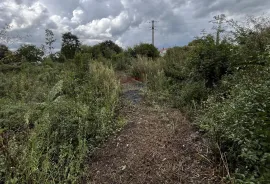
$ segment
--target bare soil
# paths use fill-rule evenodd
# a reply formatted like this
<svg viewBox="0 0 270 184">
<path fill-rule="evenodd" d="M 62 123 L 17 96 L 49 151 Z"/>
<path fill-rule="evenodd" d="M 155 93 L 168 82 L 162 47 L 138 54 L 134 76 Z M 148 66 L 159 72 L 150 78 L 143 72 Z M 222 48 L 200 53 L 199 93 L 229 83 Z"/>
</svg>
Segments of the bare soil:
<svg viewBox="0 0 270 184">
<path fill-rule="evenodd" d="M 89 163 L 89 176 L 88 183 L 95 184 L 167 184 L 190 183 L 222 183 L 216 165 L 209 156 L 209 150 L 206 142 L 192 126 L 179 110 L 165 107 L 146 105 L 141 91 L 145 85 L 137 81 L 127 79 L 122 76 L 121 81 L 123 88 L 121 115 L 127 120 L 127 124 L 117 136 L 111 138 L 101 147 L 97 149 L 91 157 Z"/>
</svg>

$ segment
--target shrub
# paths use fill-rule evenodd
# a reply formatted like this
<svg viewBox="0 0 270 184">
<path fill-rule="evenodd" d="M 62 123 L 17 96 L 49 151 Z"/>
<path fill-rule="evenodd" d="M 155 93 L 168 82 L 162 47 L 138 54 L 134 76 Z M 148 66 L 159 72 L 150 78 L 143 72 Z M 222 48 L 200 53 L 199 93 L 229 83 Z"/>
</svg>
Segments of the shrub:
<svg viewBox="0 0 270 184">
<path fill-rule="evenodd" d="M 208 88 L 213 88 L 221 80 L 223 76 L 230 73 L 230 61 L 232 54 L 232 45 L 225 40 L 224 40 L 218 45 L 216 45 L 216 43 L 213 37 L 214 36 L 209 35 L 208 36 L 201 38 L 200 43 L 195 46 L 192 53 L 191 54 L 191 63 L 195 70 L 195 75 L 196 75 L 204 79 Z"/>
<path fill-rule="evenodd" d="M 209 90 L 205 87 L 205 84 L 203 80 L 199 81 L 196 82 L 187 80 L 187 81 L 184 82 L 180 84 L 175 83 L 170 89 L 170 93 L 172 94 L 172 101 L 174 106 L 180 108 L 187 110 L 189 109 L 196 108 L 197 103 L 198 104 L 200 104 L 205 100 L 206 100 L 209 94 Z"/>
<path fill-rule="evenodd" d="M 44 52 L 40 49 L 33 45 L 22 45 L 17 51 L 17 55 L 22 58 L 22 57 L 25 58 L 25 61 L 30 62 L 35 62 L 42 61 L 42 57 L 44 56 Z"/>
<path fill-rule="evenodd" d="M 228 97 L 222 101 L 216 101 L 215 98 L 209 99 L 206 104 L 205 109 L 198 118 L 197 121 L 202 128 L 208 131 L 208 134 L 217 142 L 221 145 L 222 150 L 227 157 L 231 170 L 235 172 L 237 181 L 241 182 L 245 181 L 267 183 L 270 181 L 269 169 L 270 161 L 270 146 L 269 142 L 270 138 L 269 129 L 270 128 L 269 123 L 270 119 L 269 115 L 270 109 L 269 88 L 270 90 L 269 76 L 269 67 L 265 68 L 261 67 L 257 67 L 246 71 L 242 71 L 233 76 L 231 80 L 223 80 L 230 85 L 229 97 Z"/>
<path fill-rule="evenodd" d="M 133 53 L 132 51 L 133 57 L 137 57 L 135 56 L 139 55 L 143 57 L 146 57 L 154 59 L 159 57 L 159 52 L 157 48 L 151 44 L 144 43 L 140 43 L 142 44 L 136 45 L 133 49 Z"/>
<path fill-rule="evenodd" d="M 130 66 L 134 59 L 130 57 L 125 53 L 124 52 L 113 56 L 112 59 L 112 63 L 115 69 L 118 70 L 127 70 Z"/>
<path fill-rule="evenodd" d="M 102 57 L 106 58 L 107 59 L 113 59 L 113 57 L 122 53 L 123 51 L 121 47 L 120 47 L 112 41 L 110 40 L 108 40 L 93 46 L 89 46 L 85 45 L 81 46 L 81 52 L 89 54 L 89 57 L 91 54 L 91 59 L 99 59 Z"/>
<path fill-rule="evenodd" d="M 0 44 L 0 60 L 4 58 L 7 54 L 8 52 L 8 47 L 4 45 Z"/>
<path fill-rule="evenodd" d="M 112 59 L 112 58 L 114 55 L 122 53 L 122 48 L 120 47 L 116 44 L 110 40 L 106 41 L 105 41 L 99 44 L 98 46 L 99 46 L 103 57 L 107 59 Z"/>
<path fill-rule="evenodd" d="M 186 46 L 184 47 L 176 47 L 168 49 L 168 50 L 164 57 L 166 63 L 165 68 L 165 73 L 167 77 L 178 82 L 181 81 L 189 79 L 190 80 L 194 75 L 194 66 L 191 65 L 190 58 L 191 53 L 192 49 L 191 47 Z"/>
</svg>

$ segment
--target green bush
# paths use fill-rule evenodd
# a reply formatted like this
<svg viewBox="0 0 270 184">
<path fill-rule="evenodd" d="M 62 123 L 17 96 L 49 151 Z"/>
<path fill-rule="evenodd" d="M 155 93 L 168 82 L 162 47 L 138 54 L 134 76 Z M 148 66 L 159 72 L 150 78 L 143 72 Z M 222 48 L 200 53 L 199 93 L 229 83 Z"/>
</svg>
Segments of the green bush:
<svg viewBox="0 0 270 184">
<path fill-rule="evenodd" d="M 117 55 L 121 54 L 123 51 L 121 47 L 116 44 L 112 41 L 110 40 L 106 40 L 108 41 L 105 41 L 93 46 L 89 46 L 85 45 L 81 46 L 81 53 L 85 53 L 89 54 L 90 58 L 96 60 L 96 59 L 100 59 L 102 57 L 108 59 L 112 59 Z"/>
<path fill-rule="evenodd" d="M 183 81 L 189 79 L 189 80 L 193 77 L 194 73 L 194 66 L 191 65 L 190 58 L 191 53 L 192 49 L 191 47 L 186 46 L 184 47 L 176 47 L 168 49 L 166 54 L 165 54 L 164 58 L 166 62 L 165 69 L 165 73 L 167 77 L 173 80 L 179 81 Z"/>
<path fill-rule="evenodd" d="M 5 58 L 8 52 L 9 51 L 7 46 L 0 44 L 0 60 L 4 58 L 4 56 Z"/>
<path fill-rule="evenodd" d="M 180 84 L 175 83 L 174 85 L 170 87 L 170 92 L 172 95 L 172 101 L 174 106 L 180 108 L 185 109 L 196 108 L 196 105 L 199 104 L 205 100 L 206 100 L 209 94 L 209 90 L 205 87 L 205 84 L 203 80 L 195 82 L 193 81 L 188 81 L 188 80 Z"/>
<path fill-rule="evenodd" d="M 115 69 L 118 70 L 125 70 L 130 69 L 128 68 L 132 65 L 131 64 L 134 60 L 134 59 L 130 57 L 125 53 L 124 52 L 113 56 L 112 59 L 112 63 Z"/>
<path fill-rule="evenodd" d="M 220 41 L 222 42 L 218 45 L 217 46 L 214 37 L 210 35 L 207 36 L 200 39 L 200 43 L 195 46 L 191 55 L 190 61 L 192 66 L 194 67 L 194 74 L 199 77 L 204 79 L 206 83 L 205 84 L 208 88 L 212 88 L 219 83 L 223 76 L 230 73 L 231 58 L 232 54 L 232 50 L 233 46 L 228 42 L 226 40 Z"/>
<path fill-rule="evenodd" d="M 221 101 L 216 98 L 210 98 L 205 104 L 205 109 L 197 119 L 197 121 L 201 128 L 205 129 L 212 138 L 221 145 L 222 150 L 227 157 L 231 171 L 236 173 L 235 176 L 238 182 L 248 181 L 258 183 L 270 183 L 270 143 L 269 145 L 270 136 L 269 132 L 270 126 L 270 112 L 270 82 L 269 67 L 257 67 L 246 71 L 242 71 L 233 76 L 229 79 L 223 81 L 227 86 L 229 90 L 228 97 Z"/>
<path fill-rule="evenodd" d="M 154 59 L 160 57 L 159 52 L 157 48 L 151 44 L 143 43 L 140 44 L 135 46 L 132 51 L 131 54 L 132 52 L 133 57 L 137 57 L 138 55 L 144 57 L 146 57 Z"/>
<path fill-rule="evenodd" d="M 22 45 L 17 51 L 17 55 L 20 57 L 25 59 L 25 61 L 30 62 L 38 62 L 42 61 L 42 57 L 44 56 L 44 52 L 40 49 L 38 48 L 34 45 Z"/>
</svg>

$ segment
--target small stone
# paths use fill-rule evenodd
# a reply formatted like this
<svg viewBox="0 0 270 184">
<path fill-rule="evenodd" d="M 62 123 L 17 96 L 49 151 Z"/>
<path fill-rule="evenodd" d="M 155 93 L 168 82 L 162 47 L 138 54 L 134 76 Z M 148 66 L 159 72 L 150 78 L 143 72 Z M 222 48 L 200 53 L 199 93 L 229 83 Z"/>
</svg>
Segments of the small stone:
<svg viewBox="0 0 270 184">
<path fill-rule="evenodd" d="M 163 162 L 167 160 L 165 157 L 162 161 Z"/>
<path fill-rule="evenodd" d="M 121 167 L 121 169 L 122 171 L 126 169 L 126 165 L 125 165 Z"/>
</svg>

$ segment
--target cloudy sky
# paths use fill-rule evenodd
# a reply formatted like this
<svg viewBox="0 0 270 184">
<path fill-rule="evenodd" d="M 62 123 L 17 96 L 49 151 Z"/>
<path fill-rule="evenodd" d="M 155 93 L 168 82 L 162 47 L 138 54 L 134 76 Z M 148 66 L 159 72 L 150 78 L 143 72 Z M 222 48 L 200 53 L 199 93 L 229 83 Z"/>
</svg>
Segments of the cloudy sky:
<svg viewBox="0 0 270 184">
<path fill-rule="evenodd" d="M 212 26 L 209 22 L 215 15 L 224 14 L 228 17 L 240 20 L 247 15 L 255 15 L 270 14 L 270 0 L 0 0 L 0 29 L 6 24 L 13 25 L 8 35 L 22 35 L 24 39 L 9 44 L 9 48 L 15 48 L 24 43 L 34 44 L 39 46 L 45 42 L 45 29 L 51 29 L 55 34 L 57 39 L 56 48 L 60 48 L 61 42 L 61 34 L 65 32 L 70 31 L 78 36 L 82 43 L 92 45 L 105 40 L 112 40 L 123 47 L 132 46 L 141 42 L 151 43 L 151 28 L 150 20 L 156 20 L 156 46 L 160 48 L 186 44 L 196 36 L 200 35 L 201 30 L 205 29 L 210 31 Z"/>
</svg>

